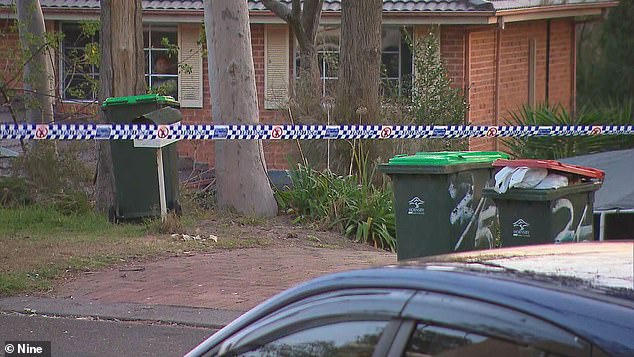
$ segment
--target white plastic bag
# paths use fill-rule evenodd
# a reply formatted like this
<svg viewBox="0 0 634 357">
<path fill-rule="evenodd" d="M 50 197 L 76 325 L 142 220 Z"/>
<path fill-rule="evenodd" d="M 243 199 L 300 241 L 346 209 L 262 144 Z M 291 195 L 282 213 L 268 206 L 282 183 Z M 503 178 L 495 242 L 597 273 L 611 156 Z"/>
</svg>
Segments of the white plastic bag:
<svg viewBox="0 0 634 357">
<path fill-rule="evenodd" d="M 554 189 L 562 187 L 568 186 L 568 177 L 552 173 L 546 176 L 534 189 Z"/>
<path fill-rule="evenodd" d="M 506 192 L 508 189 L 509 182 L 513 173 L 516 168 L 512 167 L 504 167 L 496 173 L 495 178 L 495 182 L 494 191 L 501 194 Z"/>
<path fill-rule="evenodd" d="M 515 184 L 509 186 L 511 187 L 524 188 L 533 188 L 537 186 L 548 174 L 548 170 L 543 168 L 528 168 L 524 172 L 521 180 Z"/>
</svg>

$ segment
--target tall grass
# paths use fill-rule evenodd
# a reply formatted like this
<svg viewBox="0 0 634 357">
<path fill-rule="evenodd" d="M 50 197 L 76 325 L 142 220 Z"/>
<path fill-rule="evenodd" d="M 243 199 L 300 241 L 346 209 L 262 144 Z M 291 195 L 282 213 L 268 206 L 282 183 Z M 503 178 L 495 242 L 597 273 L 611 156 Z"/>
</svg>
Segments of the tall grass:
<svg viewBox="0 0 634 357">
<path fill-rule="evenodd" d="M 105 217 L 92 212 L 77 214 L 68 214 L 53 207 L 45 207 L 33 205 L 19 208 L 0 208 L 0 238 L 6 236 L 26 234 L 33 238 L 56 236 L 62 239 L 67 235 L 83 234 L 92 235 L 98 237 L 110 234 L 129 236 L 142 236 L 145 232 L 145 227 L 132 225 L 112 225 Z"/>
<path fill-rule="evenodd" d="M 335 229 L 356 241 L 368 243 L 380 248 L 394 251 L 396 247 L 394 215 L 392 201 L 392 193 L 389 186 L 377 187 L 372 184 L 372 172 L 363 171 L 359 176 L 339 176 L 329 171 L 317 171 L 299 163 L 291 172 L 293 188 L 287 191 L 276 191 L 276 197 L 281 208 L 297 216 L 295 222 L 316 222 L 329 229 Z"/>
</svg>

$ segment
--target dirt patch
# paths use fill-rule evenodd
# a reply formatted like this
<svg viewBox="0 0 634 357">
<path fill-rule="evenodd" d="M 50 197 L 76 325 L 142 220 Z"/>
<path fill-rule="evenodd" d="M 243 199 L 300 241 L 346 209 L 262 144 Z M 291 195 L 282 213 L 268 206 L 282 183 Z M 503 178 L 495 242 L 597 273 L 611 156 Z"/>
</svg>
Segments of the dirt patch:
<svg viewBox="0 0 634 357">
<path fill-rule="evenodd" d="M 301 247 L 334 248 L 342 248 L 354 250 L 376 250 L 366 244 L 360 244 L 344 237 L 340 234 L 310 226 L 293 224 L 291 216 L 280 216 L 265 220 L 261 219 L 248 218 L 220 213 L 213 213 L 211 217 L 198 223 L 191 234 L 212 235 L 218 237 L 218 247 L 230 248 L 231 243 L 237 244 L 241 242 L 243 246 L 252 243 L 260 246 L 279 247 L 286 247 L 290 246 Z"/>
</svg>

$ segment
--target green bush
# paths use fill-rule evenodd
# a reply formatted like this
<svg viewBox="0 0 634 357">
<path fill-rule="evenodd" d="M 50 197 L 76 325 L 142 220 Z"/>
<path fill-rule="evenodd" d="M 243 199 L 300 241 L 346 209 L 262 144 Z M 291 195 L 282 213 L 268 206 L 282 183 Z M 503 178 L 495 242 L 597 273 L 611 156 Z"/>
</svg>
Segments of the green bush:
<svg viewBox="0 0 634 357">
<path fill-rule="evenodd" d="M 92 209 L 88 191 L 92 188 L 93 169 L 81 160 L 81 143 L 72 143 L 64 146 L 51 142 L 37 142 L 30 146 L 24 155 L 15 160 L 12 168 L 14 176 L 25 182 L 24 187 L 28 187 L 29 200 L 21 200 L 26 204 L 36 203 L 43 207 L 51 207 L 64 214 L 80 214 L 88 212 Z"/>
<path fill-rule="evenodd" d="M 329 171 L 319 172 L 300 164 L 290 172 L 294 188 L 287 191 L 276 191 L 276 198 L 281 209 L 289 213 L 297 216 L 296 222 L 307 221 L 316 222 L 330 229 L 335 229 L 359 242 L 366 242 L 378 247 L 394 251 L 396 246 L 394 216 L 392 202 L 392 192 L 387 188 L 378 188 L 372 185 L 367 178 L 359 178 L 355 176 L 339 176 Z"/>
<path fill-rule="evenodd" d="M 52 208 L 65 215 L 80 214 L 86 214 L 92 211 L 91 203 L 88 197 L 84 192 L 76 191 L 70 191 L 72 192 L 55 194 L 50 198 Z"/>
<path fill-rule="evenodd" d="M 32 188 L 24 178 L 14 177 L 0 177 L 0 207 L 7 208 L 21 207 L 33 203 L 34 199 L 33 195 L 31 193 Z"/>
<path fill-rule="evenodd" d="M 556 159 L 573 156 L 613 150 L 620 150 L 634 147 L 634 137 L 630 136 L 596 135 L 598 136 L 538 137 L 514 137 L 503 140 L 512 155 L 519 158 Z M 584 107 L 574 115 L 560 105 L 551 106 L 543 105 L 533 108 L 524 105 L 519 111 L 512 113 L 508 121 L 508 125 L 542 125 L 546 126 L 567 125 L 630 125 L 634 119 L 634 100 L 627 100 L 622 103 L 612 102 L 597 108 Z"/>
<path fill-rule="evenodd" d="M 464 124 L 468 106 L 460 88 L 454 88 L 447 70 L 440 57 L 440 40 L 437 34 L 437 28 L 432 27 L 426 35 L 411 44 L 414 56 L 413 60 L 417 73 L 413 78 L 412 87 L 412 94 L 410 107 L 417 124 L 430 125 L 455 125 Z"/>
</svg>

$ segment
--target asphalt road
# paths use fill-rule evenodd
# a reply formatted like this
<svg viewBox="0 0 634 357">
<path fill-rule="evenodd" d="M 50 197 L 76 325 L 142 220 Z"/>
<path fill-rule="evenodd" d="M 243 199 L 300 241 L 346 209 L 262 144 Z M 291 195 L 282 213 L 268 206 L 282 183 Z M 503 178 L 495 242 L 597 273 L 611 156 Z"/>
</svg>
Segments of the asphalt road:
<svg viewBox="0 0 634 357">
<path fill-rule="evenodd" d="M 53 357 L 66 356 L 78 357 L 109 356 L 182 356 L 215 330 L 210 329 L 168 325 L 157 325 L 141 322 L 126 322 L 95 320 L 84 318 L 59 318 L 0 313 L 0 351 L 4 346 L 4 341 L 51 341 Z"/>
</svg>

